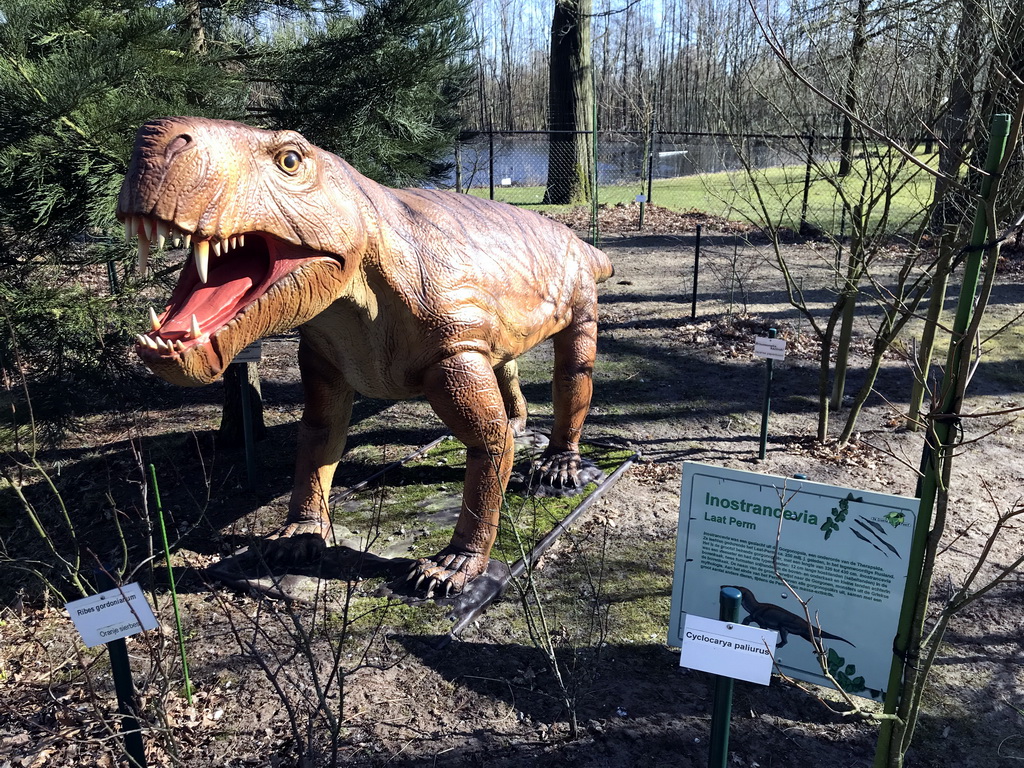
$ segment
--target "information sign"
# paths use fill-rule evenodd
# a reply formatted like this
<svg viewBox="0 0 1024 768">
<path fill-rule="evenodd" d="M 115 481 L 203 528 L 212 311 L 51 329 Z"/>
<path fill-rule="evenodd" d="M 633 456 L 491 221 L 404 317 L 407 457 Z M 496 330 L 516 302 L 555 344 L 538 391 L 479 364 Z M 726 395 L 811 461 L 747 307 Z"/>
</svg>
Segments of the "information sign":
<svg viewBox="0 0 1024 768">
<path fill-rule="evenodd" d="M 742 594 L 741 622 L 779 633 L 775 661 L 786 675 L 827 686 L 813 651 L 812 632 L 823 640 L 831 673 L 849 693 L 879 699 L 884 693 L 892 660 L 892 640 L 896 633 L 906 581 L 913 529 L 918 511 L 917 499 L 860 491 L 801 480 L 684 462 L 669 643 L 681 647 L 689 615 L 717 617 L 720 588 L 734 585 Z M 778 571 L 808 605 L 813 629 L 809 628 L 803 607 L 775 574 L 773 563 L 778 535 Z"/>
<path fill-rule="evenodd" d="M 131 583 L 99 594 L 67 603 L 66 608 L 88 648 L 98 646 L 119 638 L 135 635 L 145 630 L 155 629 L 159 624 L 138 583 Z"/>
<path fill-rule="evenodd" d="M 786 340 L 781 338 L 755 337 L 754 350 L 755 356 L 776 360 L 785 360 Z"/>
<path fill-rule="evenodd" d="M 241 350 L 233 359 L 231 363 L 259 363 L 262 357 L 262 340 L 257 340 Z"/>
</svg>

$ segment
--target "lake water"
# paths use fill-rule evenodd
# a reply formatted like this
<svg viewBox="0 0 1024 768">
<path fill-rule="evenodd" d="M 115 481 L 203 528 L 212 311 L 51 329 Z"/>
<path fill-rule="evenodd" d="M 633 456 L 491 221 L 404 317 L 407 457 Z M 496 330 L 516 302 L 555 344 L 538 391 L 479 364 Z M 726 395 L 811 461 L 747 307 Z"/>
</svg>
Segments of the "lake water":
<svg viewBox="0 0 1024 768">
<path fill-rule="evenodd" d="M 671 137 L 660 137 L 656 144 L 653 177 L 657 179 L 742 169 L 733 141 L 744 141 L 743 150 L 754 166 L 759 168 L 804 162 L 797 140 L 732 139 L 717 137 Z M 546 185 L 548 170 L 548 140 L 546 134 L 496 134 L 493 143 L 494 158 L 493 162 L 494 186 L 532 187 Z M 638 136 L 636 141 L 619 139 L 598 141 L 598 184 L 603 185 L 623 185 L 640 184 L 644 159 L 643 145 Z M 490 185 L 490 147 L 486 134 L 461 144 L 461 161 L 464 187 L 481 187 Z M 446 185 L 455 186 L 454 169 L 445 180 Z"/>
</svg>

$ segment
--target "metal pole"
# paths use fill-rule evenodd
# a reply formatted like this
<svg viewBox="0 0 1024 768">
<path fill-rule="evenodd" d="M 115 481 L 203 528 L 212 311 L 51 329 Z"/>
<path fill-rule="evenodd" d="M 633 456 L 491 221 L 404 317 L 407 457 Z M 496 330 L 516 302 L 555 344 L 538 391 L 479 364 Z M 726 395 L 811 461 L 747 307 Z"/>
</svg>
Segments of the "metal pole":
<svg viewBox="0 0 1024 768">
<path fill-rule="evenodd" d="M 702 224 L 697 224 L 696 230 L 695 249 L 693 276 L 692 299 L 691 308 L 691 319 L 695 319 L 697 306 L 698 284 L 699 265 L 702 227 Z"/>
<path fill-rule="evenodd" d="M 809 198 L 809 191 L 811 182 L 815 136 L 813 132 L 808 136 L 806 162 L 804 184 L 799 231 L 801 234 L 805 234 L 807 229 L 807 217 Z"/>
<path fill-rule="evenodd" d="M 734 682 L 732 678 L 723 676 L 715 676 L 715 684 L 709 750 L 709 768 L 727 768 L 729 734 L 732 706 L 733 688 Z M 735 587 L 722 587 L 720 593 L 720 611 L 719 620 L 727 622 L 738 622 L 741 602 L 741 593 Z"/>
<path fill-rule="evenodd" d="M 759 451 L 759 459 L 763 460 L 766 456 L 767 433 L 770 408 L 773 373 L 773 361 L 771 357 L 766 360 L 765 377 L 765 384 L 761 423 Z M 771 328 L 768 332 L 769 338 L 773 339 L 777 337 L 777 329 Z"/>
<path fill-rule="evenodd" d="M 106 643 L 110 659 L 111 670 L 118 702 L 118 710 L 121 716 L 121 728 L 126 752 L 133 764 L 141 768 L 146 767 L 145 751 L 140 726 L 136 716 L 137 705 L 129 658 L 125 638 L 119 638 Z M 116 590 L 118 586 L 106 570 L 102 569 L 97 572 L 97 582 L 101 591 Z"/>
<path fill-rule="evenodd" d="M 251 401 L 249 389 L 249 375 L 250 371 L 248 367 L 255 363 L 242 363 L 239 372 L 244 444 L 248 486 L 251 491 L 255 487 L 257 474 L 256 469 L 252 414 L 251 409 Z"/>
<path fill-rule="evenodd" d="M 493 125 L 491 125 L 488 130 L 489 146 L 489 199 L 494 200 L 495 196 L 494 177 L 494 138 Z"/>
</svg>

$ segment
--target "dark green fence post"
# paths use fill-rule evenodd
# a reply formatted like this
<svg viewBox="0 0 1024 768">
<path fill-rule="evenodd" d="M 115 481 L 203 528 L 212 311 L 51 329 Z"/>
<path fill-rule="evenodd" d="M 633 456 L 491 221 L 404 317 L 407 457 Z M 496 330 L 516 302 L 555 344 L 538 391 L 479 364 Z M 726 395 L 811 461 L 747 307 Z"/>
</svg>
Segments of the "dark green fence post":
<svg viewBox="0 0 1024 768">
<path fill-rule="evenodd" d="M 123 637 L 105 643 L 108 650 L 118 706 L 118 710 L 121 716 L 121 728 L 126 752 L 132 763 L 139 768 L 146 768 L 145 750 L 140 727 L 136 714 L 138 708 L 126 642 Z M 97 572 L 97 582 L 100 592 L 117 590 L 118 586 L 107 570 L 101 569 Z"/>
<path fill-rule="evenodd" d="M 709 749 L 709 768 L 726 768 L 728 760 L 728 747 L 734 682 L 732 678 L 723 676 L 715 676 L 715 687 Z M 735 587 L 722 587 L 720 593 L 720 621 L 738 622 L 742 594 Z"/>
</svg>

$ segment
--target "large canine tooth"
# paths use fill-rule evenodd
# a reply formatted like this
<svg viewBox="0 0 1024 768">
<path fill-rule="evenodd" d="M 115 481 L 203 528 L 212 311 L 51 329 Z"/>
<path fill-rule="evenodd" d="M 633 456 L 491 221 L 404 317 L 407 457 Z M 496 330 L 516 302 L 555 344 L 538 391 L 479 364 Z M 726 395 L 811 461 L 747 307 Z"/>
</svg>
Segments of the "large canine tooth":
<svg viewBox="0 0 1024 768">
<path fill-rule="evenodd" d="M 202 334 L 200 326 L 198 322 L 195 314 L 192 314 L 191 319 L 189 334 L 189 338 L 199 338 Z"/>
<path fill-rule="evenodd" d="M 137 252 L 137 270 L 139 275 L 144 277 L 147 272 L 150 249 L 150 243 L 148 237 L 140 236 L 138 241 Z"/>
<path fill-rule="evenodd" d="M 148 217 L 142 216 L 141 218 L 142 232 L 147 240 L 152 241 L 155 227 L 152 221 Z"/>
<path fill-rule="evenodd" d="M 139 342 L 148 348 L 153 350 L 157 350 L 158 346 L 156 342 L 150 337 L 146 335 L 139 335 Z"/>
<path fill-rule="evenodd" d="M 151 325 L 151 329 L 154 333 L 160 329 L 161 325 L 156 312 L 154 308 L 150 306 L 149 310 L 149 317 Z"/>
<path fill-rule="evenodd" d="M 194 257 L 195 263 L 201 282 L 205 284 L 208 278 L 209 260 L 209 240 L 203 240 L 194 242 Z"/>
<path fill-rule="evenodd" d="M 170 227 L 165 221 L 158 221 L 156 225 L 157 243 L 157 248 L 163 250 L 166 240 L 170 233 Z"/>
<path fill-rule="evenodd" d="M 161 337 L 157 336 L 155 340 L 157 345 L 160 350 L 169 351 L 172 349 L 171 345 Z"/>
<path fill-rule="evenodd" d="M 137 233 L 134 217 L 129 215 L 125 217 L 124 224 L 124 235 L 126 244 L 130 244 L 132 239 Z"/>
<path fill-rule="evenodd" d="M 218 257 L 221 256 L 221 243 L 218 239 L 213 239 L 212 243 L 214 255 Z"/>
</svg>

